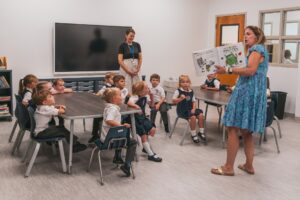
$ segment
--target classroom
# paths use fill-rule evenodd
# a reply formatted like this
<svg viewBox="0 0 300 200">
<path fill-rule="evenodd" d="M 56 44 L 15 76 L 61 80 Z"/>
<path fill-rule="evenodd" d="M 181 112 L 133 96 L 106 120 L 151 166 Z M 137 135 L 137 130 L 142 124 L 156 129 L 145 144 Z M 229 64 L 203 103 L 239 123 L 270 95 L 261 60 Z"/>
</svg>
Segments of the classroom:
<svg viewBox="0 0 300 200">
<path fill-rule="evenodd" d="M 150 0 L 93 0 L 89 1 L 75 0 L 43 0 L 11 1 L 1 0 L 0 22 L 0 200 L 31 199 L 57 200 L 106 199 L 110 200 L 125 199 L 159 200 L 228 199 L 297 200 L 300 195 L 299 155 L 300 151 L 300 0 Z"/>
</svg>

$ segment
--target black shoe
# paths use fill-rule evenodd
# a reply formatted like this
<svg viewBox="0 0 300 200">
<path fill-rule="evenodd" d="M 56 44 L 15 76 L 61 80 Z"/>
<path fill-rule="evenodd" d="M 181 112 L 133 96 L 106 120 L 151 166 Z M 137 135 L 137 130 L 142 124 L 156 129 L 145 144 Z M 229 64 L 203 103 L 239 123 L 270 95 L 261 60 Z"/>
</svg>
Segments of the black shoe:
<svg viewBox="0 0 300 200">
<path fill-rule="evenodd" d="M 192 139 L 194 143 L 199 143 L 200 141 L 197 135 L 193 136 L 191 136 Z"/>
<path fill-rule="evenodd" d="M 147 154 L 147 152 L 143 147 L 142 152 Z"/>
<path fill-rule="evenodd" d="M 125 174 L 128 178 L 131 174 L 130 169 L 131 168 L 127 165 L 122 165 L 120 168 Z"/>
<path fill-rule="evenodd" d="M 114 157 L 113 162 L 115 164 L 124 164 L 124 162 L 122 158 L 120 157 Z"/>
<path fill-rule="evenodd" d="M 169 129 L 168 125 L 165 125 L 165 132 L 168 133 L 170 132 Z"/>
<path fill-rule="evenodd" d="M 206 142 L 207 138 L 206 140 L 206 135 L 203 133 L 199 132 L 198 135 L 203 142 Z"/>
<path fill-rule="evenodd" d="M 87 147 L 85 144 L 82 144 L 78 142 L 77 143 L 73 145 L 73 153 L 77 153 L 78 152 L 83 151 L 88 148 Z"/>
<path fill-rule="evenodd" d="M 99 139 L 99 136 L 97 135 L 98 136 L 94 135 L 88 140 L 88 143 L 94 143 L 95 141 L 95 140 Z"/>
<path fill-rule="evenodd" d="M 156 162 L 162 162 L 162 158 L 159 157 L 155 154 L 151 156 L 148 156 L 148 160 Z"/>
</svg>

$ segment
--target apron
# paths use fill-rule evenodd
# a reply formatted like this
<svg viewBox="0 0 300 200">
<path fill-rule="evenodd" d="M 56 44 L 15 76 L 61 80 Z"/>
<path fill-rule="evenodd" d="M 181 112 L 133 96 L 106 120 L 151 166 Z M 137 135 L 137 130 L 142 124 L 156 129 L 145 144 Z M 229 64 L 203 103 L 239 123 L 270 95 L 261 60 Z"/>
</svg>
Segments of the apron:
<svg viewBox="0 0 300 200">
<path fill-rule="evenodd" d="M 133 77 L 132 77 L 124 71 L 122 67 L 120 67 L 120 74 L 124 76 L 125 78 L 125 84 L 126 84 L 125 86 L 128 90 L 131 95 L 132 91 L 132 88 L 133 84 L 139 81 L 140 80 L 139 75 L 137 75 Z M 124 63 L 128 68 L 132 70 L 136 70 L 138 63 L 138 59 L 134 59 L 130 58 L 131 59 L 124 59 Z"/>
</svg>

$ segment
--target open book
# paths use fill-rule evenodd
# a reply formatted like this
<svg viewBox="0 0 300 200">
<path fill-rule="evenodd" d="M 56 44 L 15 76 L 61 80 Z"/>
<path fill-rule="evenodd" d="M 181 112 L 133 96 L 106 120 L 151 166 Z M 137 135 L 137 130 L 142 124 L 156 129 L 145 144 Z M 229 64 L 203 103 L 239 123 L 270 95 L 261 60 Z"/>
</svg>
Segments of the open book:
<svg viewBox="0 0 300 200">
<path fill-rule="evenodd" d="M 193 58 L 195 67 L 197 74 L 201 76 L 205 76 L 208 74 L 214 73 L 215 71 L 215 65 L 219 65 L 227 67 L 245 67 L 246 63 L 244 51 L 244 47 L 242 43 L 237 43 L 235 44 L 229 44 L 231 45 L 222 46 L 210 49 L 197 51 L 193 53 Z"/>
</svg>

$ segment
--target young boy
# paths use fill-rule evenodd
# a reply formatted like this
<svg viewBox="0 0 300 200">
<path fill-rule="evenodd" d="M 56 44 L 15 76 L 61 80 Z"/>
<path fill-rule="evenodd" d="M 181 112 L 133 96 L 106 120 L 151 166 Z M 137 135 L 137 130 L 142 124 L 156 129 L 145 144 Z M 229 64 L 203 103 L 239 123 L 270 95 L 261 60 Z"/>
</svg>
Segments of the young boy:
<svg viewBox="0 0 300 200">
<path fill-rule="evenodd" d="M 159 85 L 160 81 L 160 76 L 157 74 L 152 74 L 150 78 L 150 81 L 152 86 L 150 87 L 150 91 L 153 96 L 153 103 L 152 101 L 150 105 L 151 109 L 150 118 L 152 123 L 155 124 L 155 122 L 156 116 L 158 111 L 160 111 L 162 119 L 164 124 L 166 134 L 167 133 L 169 133 L 168 116 L 167 112 L 168 110 L 168 106 L 166 102 L 165 101 L 165 92 L 163 88 Z"/>
<path fill-rule="evenodd" d="M 54 90 L 50 92 L 52 92 L 52 94 L 67 93 L 73 92 L 74 91 L 70 88 L 65 88 L 64 83 L 65 83 L 63 79 L 57 79 L 53 82 L 53 86 Z"/>
<path fill-rule="evenodd" d="M 216 78 L 216 74 L 209 74 L 208 73 L 207 78 L 204 84 L 202 85 L 201 86 L 202 89 L 212 90 L 219 91 L 220 89 L 220 81 Z"/>
<path fill-rule="evenodd" d="M 65 113 L 65 106 L 61 105 L 55 106 L 55 101 L 53 96 L 50 91 L 46 90 L 42 90 L 44 91 L 41 91 L 35 95 L 33 100 L 34 102 L 37 106 L 34 116 L 36 124 L 36 130 L 35 128 L 36 137 L 40 139 L 44 139 L 53 137 L 57 137 L 61 136 L 66 138 L 66 139 L 69 144 L 70 136 L 70 132 L 63 126 L 61 126 L 49 125 L 49 123 L 52 119 L 53 116 L 57 116 L 62 114 Z M 74 135 L 74 138 L 73 153 L 85 150 L 87 146 L 78 142 L 78 137 Z"/>
</svg>

